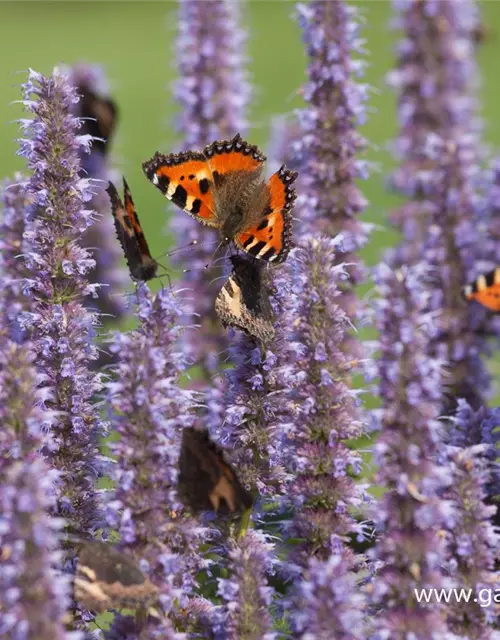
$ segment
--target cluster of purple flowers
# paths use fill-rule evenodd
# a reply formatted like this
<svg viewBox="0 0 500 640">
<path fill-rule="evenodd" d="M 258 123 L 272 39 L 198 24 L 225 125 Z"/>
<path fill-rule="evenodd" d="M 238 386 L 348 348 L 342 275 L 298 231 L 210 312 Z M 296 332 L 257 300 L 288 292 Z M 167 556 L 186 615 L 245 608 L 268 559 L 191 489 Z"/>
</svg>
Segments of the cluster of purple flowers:
<svg viewBox="0 0 500 640">
<path fill-rule="evenodd" d="M 364 48 L 357 12 L 343 0 L 315 0 L 297 9 L 309 61 L 304 103 L 291 129 L 292 141 L 279 151 L 300 173 L 296 245 L 281 267 L 264 267 L 260 293 L 271 298 L 274 337 L 264 341 L 235 329 L 223 330 L 214 311 L 214 270 L 191 271 L 178 286 L 154 293 L 140 281 L 130 299 L 138 325 L 103 342 L 114 366 L 97 361 L 100 316 L 123 314 L 122 278 L 113 266 L 118 244 L 93 249 L 93 237 L 113 235 L 103 181 L 111 177 L 103 140 L 81 120 L 93 99 L 110 108 L 98 70 L 83 66 L 45 76 L 31 70 L 23 87 L 23 102 L 29 117 L 22 120 L 19 152 L 26 160 L 29 177 L 18 174 L 1 188 L 0 271 L 0 636 L 14 640 L 74 638 L 264 640 L 291 638 L 310 640 L 497 639 L 500 599 L 498 587 L 499 410 L 486 405 L 489 377 L 482 359 L 496 326 L 486 311 L 461 299 L 462 286 L 493 264 L 498 238 L 499 166 L 482 173 L 473 78 L 478 12 L 472 0 L 395 0 L 396 25 L 404 32 L 391 82 L 398 91 L 400 127 L 396 148 L 401 164 L 389 183 L 408 200 L 391 218 L 402 230 L 402 241 L 375 270 L 376 298 L 371 306 L 377 331 L 376 354 L 354 335 L 365 310 L 355 290 L 367 273 L 357 254 L 368 240 L 369 227 L 358 218 L 368 205 L 356 181 L 366 175 L 360 128 L 370 90 L 361 82 Z M 179 78 L 174 91 L 182 111 L 178 121 L 184 148 L 197 148 L 244 131 L 250 93 L 236 4 L 230 0 L 205 1 L 181 0 L 177 46 Z M 109 629 L 100 629 L 92 612 L 71 597 L 71 580 L 85 578 L 95 600 L 113 592 L 98 571 L 79 566 L 75 538 L 106 539 L 132 560 L 159 592 L 155 604 L 115 612 Z M 197 269 L 210 261 L 213 233 L 180 213 L 174 224 L 180 246 L 197 239 L 189 260 Z M 377 409 L 367 411 L 353 379 L 363 361 L 376 378 Z M 178 489 L 186 474 L 203 479 L 194 487 L 214 509 L 199 513 Z M 421 589 L 471 589 L 470 602 L 420 600 Z M 189 428 L 207 427 L 215 446 L 203 455 L 186 445 Z M 236 515 L 231 504 L 236 484 L 254 499 L 252 508 Z M 135 581 L 126 576 L 112 587 L 126 592 Z M 367 432 L 369 422 L 380 430 L 375 443 Z M 365 476 L 372 458 L 378 469 L 372 478 Z M 477 594 L 489 592 L 488 605 Z"/>
</svg>

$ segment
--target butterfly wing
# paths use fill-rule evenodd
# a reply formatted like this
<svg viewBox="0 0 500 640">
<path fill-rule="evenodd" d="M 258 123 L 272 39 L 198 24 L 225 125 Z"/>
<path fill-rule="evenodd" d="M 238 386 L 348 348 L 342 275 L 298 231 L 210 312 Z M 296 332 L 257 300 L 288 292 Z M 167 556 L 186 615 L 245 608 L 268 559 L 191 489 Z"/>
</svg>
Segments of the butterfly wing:
<svg viewBox="0 0 500 640">
<path fill-rule="evenodd" d="M 212 143 L 204 148 L 203 154 L 208 160 L 212 175 L 213 180 L 216 188 L 222 186 L 229 177 L 239 173 L 245 173 L 252 174 L 261 169 L 267 158 L 260 151 L 256 145 L 252 145 L 243 140 L 238 133 L 232 140 L 220 140 Z"/>
<path fill-rule="evenodd" d="M 78 558 L 75 579 L 75 599 L 82 603 L 88 609 L 100 612 L 110 608 L 134 608 L 151 604 L 158 598 L 158 590 L 141 571 L 134 560 L 128 556 L 118 551 L 109 545 L 98 541 L 85 542 Z"/>
<path fill-rule="evenodd" d="M 157 263 L 151 256 L 148 245 L 142 230 L 128 184 L 123 178 L 125 204 L 121 201 L 115 186 L 110 181 L 106 190 L 110 198 L 117 236 L 123 250 L 132 277 L 137 280 L 146 281 L 154 277 L 157 270 Z"/>
<path fill-rule="evenodd" d="M 266 206 L 258 223 L 254 226 L 236 235 L 234 241 L 239 248 L 256 258 L 277 264 L 285 261 L 291 246 L 292 224 L 291 211 L 297 194 L 292 186 L 298 175 L 297 173 L 289 170 L 283 165 L 276 173 L 272 175 L 267 184 L 269 195 Z"/>
<path fill-rule="evenodd" d="M 109 144 L 116 126 L 117 116 L 117 108 L 115 103 L 111 99 L 102 97 L 93 92 L 87 87 L 82 85 L 77 90 L 81 96 L 79 116 L 83 119 L 82 126 L 82 132 L 91 135 L 96 138 L 93 143 L 93 148 L 100 149 L 103 153 L 107 153 Z"/>
<path fill-rule="evenodd" d="M 143 163 L 143 170 L 149 180 L 170 200 L 177 206 L 206 226 L 217 227 L 218 223 L 214 213 L 214 201 L 213 178 L 208 162 L 202 153 L 189 151 L 178 154 L 163 155 L 157 152 L 153 158 Z"/>
<path fill-rule="evenodd" d="M 495 312 L 500 312 L 500 267 L 497 268 L 486 274 L 479 276 L 475 282 L 464 287 L 463 292 L 464 297 L 469 301 L 475 300 L 483 306 Z"/>
<path fill-rule="evenodd" d="M 275 332 L 273 324 L 273 313 L 267 289 L 262 280 L 259 266 L 239 256 L 232 256 L 233 271 L 217 296 L 215 304 L 215 310 L 224 325 L 235 327 L 264 342 L 268 342 L 273 339 Z"/>
<path fill-rule="evenodd" d="M 179 465 L 178 492 L 184 502 L 195 512 L 206 510 L 238 512 L 250 507 L 252 503 L 252 497 L 242 486 L 232 468 L 224 459 L 223 452 L 216 444 L 211 441 L 207 430 L 200 430 L 192 428 L 184 428 Z"/>
</svg>

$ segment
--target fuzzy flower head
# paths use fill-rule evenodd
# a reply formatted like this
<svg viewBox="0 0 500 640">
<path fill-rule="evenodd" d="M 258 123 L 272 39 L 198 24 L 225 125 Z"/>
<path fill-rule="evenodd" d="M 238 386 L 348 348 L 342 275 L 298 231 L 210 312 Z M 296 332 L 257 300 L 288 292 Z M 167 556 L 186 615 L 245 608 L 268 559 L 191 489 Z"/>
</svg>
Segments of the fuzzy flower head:
<svg viewBox="0 0 500 640">
<path fill-rule="evenodd" d="M 317 0 L 307 4 L 298 3 L 298 16 L 308 56 L 308 81 L 302 92 L 308 107 L 297 112 L 298 122 L 301 134 L 293 145 L 294 153 L 299 157 L 301 186 L 298 204 L 299 217 L 304 230 L 321 232 L 331 236 L 341 232 L 350 235 L 354 251 L 364 244 L 366 233 L 356 216 L 364 210 L 367 203 L 355 183 L 356 179 L 367 177 L 366 164 L 357 158 L 366 145 L 356 128 L 365 121 L 365 104 L 368 97 L 368 86 L 357 81 L 363 72 L 365 63 L 354 56 L 364 53 L 364 41 L 360 36 L 360 23 L 357 17 L 357 10 L 341 0 Z"/>
<path fill-rule="evenodd" d="M 384 609 L 376 620 L 377 638 L 402 637 L 429 638 L 448 638 L 440 606 L 424 607 L 415 600 L 414 589 L 447 586 L 441 572 L 446 556 L 442 530 L 454 524 L 453 503 L 442 497 L 443 490 L 453 482 L 450 467 L 437 463 L 443 452 L 441 426 L 437 419 L 440 409 L 443 362 L 428 357 L 426 349 L 435 320 L 432 314 L 425 313 L 430 293 L 426 286 L 429 275 L 423 269 L 405 268 L 395 271 L 382 264 L 375 275 L 380 297 L 377 306 L 377 328 L 380 334 L 378 372 L 381 407 L 381 434 L 375 446 L 375 454 L 379 469 L 375 482 L 388 490 L 374 511 L 374 517 L 380 536 L 374 551 L 375 558 L 384 563 L 373 585 L 373 600 Z"/>
<path fill-rule="evenodd" d="M 36 451 L 45 438 L 43 431 L 45 414 L 40 405 L 50 398 L 50 390 L 36 387 L 41 381 L 34 368 L 34 355 L 26 345 L 17 344 L 0 335 L 0 410 L 2 425 L 0 436 L 0 563 L 0 637 L 21 640 L 35 638 L 42 640 L 67 640 L 81 638 L 80 634 L 70 634 L 66 632 L 63 620 L 70 603 L 68 579 L 55 573 L 55 568 L 61 564 L 60 554 L 56 551 L 59 531 L 63 522 L 48 515 L 55 508 L 56 486 L 59 480 L 59 474 L 47 466 Z"/>
<path fill-rule="evenodd" d="M 67 77 L 56 69 L 49 78 L 31 71 L 24 87 L 24 106 L 32 117 L 21 122 L 25 137 L 20 140 L 19 154 L 25 158 L 32 175 L 26 185 L 26 195 L 30 199 L 24 235 L 25 264 L 30 273 L 23 283 L 27 309 L 20 317 L 21 324 L 31 337 L 38 371 L 45 376 L 47 386 L 54 390 L 46 423 L 52 434 L 52 449 L 47 453 L 51 462 L 62 474 L 58 505 L 59 513 L 72 519 L 78 530 L 85 531 L 97 525 L 98 514 L 95 482 L 102 466 L 97 447 L 98 439 L 105 429 L 92 400 L 101 387 L 99 376 L 89 370 L 98 352 L 92 342 L 96 318 L 82 307 L 82 300 L 95 289 L 88 284 L 87 276 L 94 263 L 89 253 L 78 244 L 82 235 L 93 222 L 93 213 L 85 207 L 92 195 L 87 180 L 80 177 L 79 151 L 89 145 L 88 137 L 78 135 L 81 122 L 71 114 L 78 98 Z"/>
<path fill-rule="evenodd" d="M 275 560 L 272 546 L 260 531 L 248 530 L 243 537 L 230 541 L 228 550 L 231 578 L 219 579 L 218 594 L 224 602 L 224 606 L 219 613 L 219 620 L 215 628 L 215 638 L 222 640 L 237 640 L 244 638 L 251 640 L 274 640 L 277 636 L 272 630 L 272 621 L 269 610 L 272 601 L 273 589 L 267 584 L 266 575 L 272 571 Z"/>
<path fill-rule="evenodd" d="M 275 282 L 282 329 L 287 338 L 285 352 L 279 372 L 292 417 L 284 428 L 285 441 L 284 454 L 292 480 L 287 492 L 295 509 L 294 535 L 304 540 L 304 554 L 309 555 L 314 548 L 320 556 L 328 557 L 333 549 L 341 548 L 348 535 L 359 530 L 352 513 L 365 501 L 364 487 L 355 483 L 352 476 L 360 472 L 361 460 L 358 453 L 347 446 L 344 441 L 360 437 L 364 427 L 356 393 L 350 388 L 350 375 L 355 364 L 340 348 L 347 333 L 352 327 L 340 304 L 342 280 L 349 277 L 343 266 L 336 264 L 336 241 L 325 237 L 304 236 L 299 248 L 293 250 Z"/>
</svg>

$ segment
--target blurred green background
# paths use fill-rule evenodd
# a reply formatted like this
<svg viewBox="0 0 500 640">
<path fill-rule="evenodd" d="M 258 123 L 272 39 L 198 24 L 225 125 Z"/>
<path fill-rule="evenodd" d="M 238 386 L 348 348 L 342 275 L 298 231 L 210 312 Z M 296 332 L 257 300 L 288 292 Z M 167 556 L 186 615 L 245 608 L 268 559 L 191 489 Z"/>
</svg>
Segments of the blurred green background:
<svg viewBox="0 0 500 640">
<path fill-rule="evenodd" d="M 170 86 L 175 77 L 176 2 L 86 2 L 2 1 L 0 5 L 0 84 L 2 88 L 0 104 L 0 177 L 9 176 L 24 165 L 24 160 L 15 156 L 17 127 L 12 121 L 21 116 L 21 105 L 9 104 L 20 98 L 20 85 L 30 67 L 47 74 L 56 64 L 83 61 L 103 64 L 110 83 L 112 96 L 117 100 L 120 110 L 120 120 L 113 148 L 114 164 L 127 176 L 154 256 L 164 252 L 171 242 L 160 234 L 165 228 L 166 206 L 142 174 L 141 163 L 156 150 L 170 152 L 177 139 L 172 123 L 176 107 L 171 97 Z M 250 111 L 252 129 L 247 138 L 266 149 L 271 117 L 302 105 L 297 90 L 304 81 L 306 61 L 299 28 L 294 19 L 294 3 L 280 0 L 242 0 L 242 23 L 248 34 L 249 69 L 255 89 Z M 383 224 L 388 210 L 395 203 L 384 189 L 384 179 L 391 166 L 391 158 L 385 148 L 396 132 L 395 97 L 385 85 L 384 76 L 393 64 L 393 52 L 396 36 L 389 28 L 393 5 L 387 0 L 367 0 L 355 3 L 361 7 L 366 23 L 364 33 L 370 53 L 367 80 L 374 89 L 370 106 L 370 118 L 363 132 L 372 145 L 368 156 L 379 166 L 363 188 L 371 203 L 365 219 Z M 482 80 L 481 95 L 486 141 L 500 151 L 500 119 L 497 112 L 500 99 L 499 67 L 500 57 L 500 1 L 481 2 L 483 19 L 488 28 L 487 38 L 478 51 Z M 379 229 L 364 254 L 369 264 L 376 262 L 384 245 L 394 241 L 394 235 Z"/>
</svg>

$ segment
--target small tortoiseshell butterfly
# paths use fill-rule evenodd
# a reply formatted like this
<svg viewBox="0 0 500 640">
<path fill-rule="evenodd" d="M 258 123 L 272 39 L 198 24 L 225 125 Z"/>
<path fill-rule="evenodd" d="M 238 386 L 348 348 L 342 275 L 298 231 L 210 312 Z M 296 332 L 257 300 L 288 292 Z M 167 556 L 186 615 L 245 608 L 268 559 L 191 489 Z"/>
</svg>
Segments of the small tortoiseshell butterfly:
<svg viewBox="0 0 500 640">
<path fill-rule="evenodd" d="M 106 155 L 116 125 L 117 117 L 117 108 L 115 103 L 111 99 L 102 97 L 93 92 L 87 85 L 80 85 L 77 89 L 77 93 L 81 96 L 79 104 L 79 117 L 83 119 L 82 124 L 81 133 L 93 136 L 95 139 L 92 144 L 92 150 L 97 149 Z"/>
<path fill-rule="evenodd" d="M 158 589 L 141 571 L 134 560 L 105 543 L 96 541 L 87 541 L 83 545 L 78 556 L 74 586 L 74 597 L 87 609 L 98 612 L 102 612 L 111 608 L 130 608 L 149 607 L 158 599 Z"/>
<path fill-rule="evenodd" d="M 270 341 L 274 337 L 275 331 L 273 324 L 273 312 L 269 298 L 267 287 L 263 281 L 261 267 L 257 264 L 238 255 L 234 255 L 229 257 L 233 266 L 233 270 L 217 297 L 215 303 L 215 309 L 224 326 L 231 326 L 242 330 L 252 336 L 266 342 Z"/>
<path fill-rule="evenodd" d="M 500 267 L 486 274 L 479 276 L 474 283 L 468 285 L 463 288 L 463 294 L 466 300 L 470 301 L 474 300 L 489 309 L 495 312 L 500 312 Z"/>
<path fill-rule="evenodd" d="M 146 240 L 141 227 L 127 182 L 123 177 L 124 193 L 124 204 L 120 198 L 115 186 L 110 181 L 106 190 L 110 198 L 117 236 L 122 246 L 124 253 L 132 278 L 139 281 L 147 281 L 155 277 L 159 265 L 152 257 Z"/>
<path fill-rule="evenodd" d="M 189 151 L 177 154 L 163 155 L 157 152 L 153 158 L 143 163 L 143 169 L 146 175 L 168 199 L 204 225 L 220 229 L 222 246 L 233 240 L 237 247 L 256 258 L 279 264 L 285 260 L 290 249 L 292 220 L 291 211 L 296 195 L 292 185 L 298 174 L 287 169 L 284 165 L 265 183 L 261 174 L 266 158 L 257 147 L 246 142 L 238 134 L 231 140 L 216 141 L 204 148 L 203 152 Z"/>
<path fill-rule="evenodd" d="M 241 512 L 251 507 L 253 503 L 252 496 L 241 484 L 231 466 L 225 461 L 223 451 L 215 443 L 211 441 L 207 429 L 201 430 L 193 428 L 184 428 L 179 463 L 178 492 L 181 499 L 194 513 L 211 510 L 222 513 L 232 513 Z"/>
</svg>

